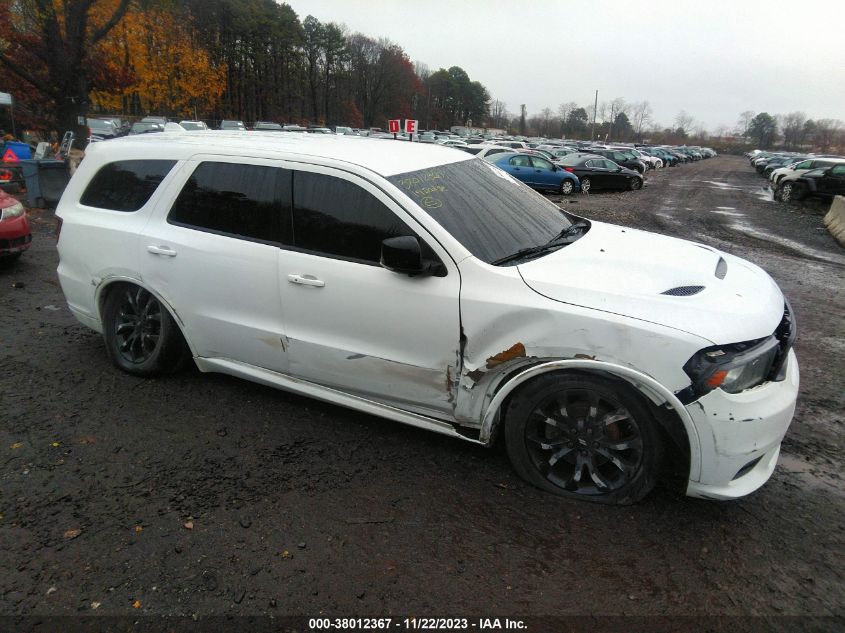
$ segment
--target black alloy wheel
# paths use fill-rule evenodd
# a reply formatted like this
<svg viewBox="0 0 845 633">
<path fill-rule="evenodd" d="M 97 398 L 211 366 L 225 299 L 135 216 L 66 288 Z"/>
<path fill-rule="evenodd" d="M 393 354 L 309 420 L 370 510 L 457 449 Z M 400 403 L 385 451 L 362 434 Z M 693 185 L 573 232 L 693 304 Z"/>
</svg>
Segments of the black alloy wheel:
<svg viewBox="0 0 845 633">
<path fill-rule="evenodd" d="M 550 374 L 536 379 L 514 397 L 508 409 L 505 431 L 508 453 L 517 472 L 529 482 L 558 495 L 598 502 L 620 504 L 632 503 L 644 497 L 654 486 L 661 452 L 660 439 L 651 415 L 639 397 L 633 394 L 628 386 L 603 377 L 584 375 L 563 376 Z"/>
<path fill-rule="evenodd" d="M 121 284 L 109 291 L 105 300 L 103 312 L 103 330 L 107 351 L 113 363 L 126 372 L 142 376 L 153 376 L 177 370 L 189 356 L 187 346 L 176 324 L 168 311 L 154 295 L 144 288 L 130 284 Z"/>
<path fill-rule="evenodd" d="M 140 364 L 149 360 L 158 347 L 161 336 L 161 305 L 155 297 L 143 288 L 132 286 L 121 292 L 121 296 L 118 313 L 113 324 L 115 341 L 119 353 L 126 361 L 135 364 Z"/>
</svg>

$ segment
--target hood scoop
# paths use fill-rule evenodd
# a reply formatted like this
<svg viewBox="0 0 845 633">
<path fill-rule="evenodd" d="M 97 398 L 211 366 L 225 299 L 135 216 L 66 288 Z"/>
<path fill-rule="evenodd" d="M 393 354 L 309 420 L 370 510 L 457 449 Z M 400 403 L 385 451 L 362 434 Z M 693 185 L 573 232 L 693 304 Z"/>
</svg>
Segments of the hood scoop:
<svg viewBox="0 0 845 633">
<path fill-rule="evenodd" d="M 702 291 L 706 287 L 699 285 L 689 285 L 687 286 L 680 286 L 669 289 L 660 293 L 663 295 L 678 296 L 685 297 L 694 295 Z"/>
</svg>

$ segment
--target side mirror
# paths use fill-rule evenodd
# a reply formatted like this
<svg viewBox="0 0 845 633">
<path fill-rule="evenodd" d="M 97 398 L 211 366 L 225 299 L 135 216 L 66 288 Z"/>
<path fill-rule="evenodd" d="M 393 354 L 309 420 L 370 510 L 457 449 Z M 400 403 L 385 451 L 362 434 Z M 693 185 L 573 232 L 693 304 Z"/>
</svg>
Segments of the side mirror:
<svg viewBox="0 0 845 633">
<path fill-rule="evenodd" d="M 428 261 L 423 259 L 419 239 L 413 236 L 400 236 L 383 240 L 381 250 L 380 265 L 390 271 L 411 276 L 426 275 L 445 276 L 446 272 L 445 266 L 439 261 Z"/>
</svg>

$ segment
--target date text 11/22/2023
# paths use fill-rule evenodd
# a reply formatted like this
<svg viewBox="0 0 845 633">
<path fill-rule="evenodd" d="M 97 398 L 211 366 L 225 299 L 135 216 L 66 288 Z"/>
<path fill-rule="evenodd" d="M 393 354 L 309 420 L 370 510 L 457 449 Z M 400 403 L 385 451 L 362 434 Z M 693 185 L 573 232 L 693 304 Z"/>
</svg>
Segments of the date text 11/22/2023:
<svg viewBox="0 0 845 633">
<path fill-rule="evenodd" d="M 523 630 L 528 627 L 523 620 L 506 618 L 438 618 L 434 617 L 386 618 L 310 618 L 308 622 L 309 629 L 313 631 L 330 630 L 427 630 L 433 631 L 472 630 Z"/>
</svg>

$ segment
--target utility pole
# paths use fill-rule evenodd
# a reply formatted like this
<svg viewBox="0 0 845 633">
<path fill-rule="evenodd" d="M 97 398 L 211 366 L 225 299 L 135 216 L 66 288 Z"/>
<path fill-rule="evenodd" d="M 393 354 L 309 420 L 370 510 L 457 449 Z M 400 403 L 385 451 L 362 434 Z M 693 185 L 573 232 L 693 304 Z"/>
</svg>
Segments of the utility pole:
<svg viewBox="0 0 845 633">
<path fill-rule="evenodd" d="M 596 90 L 595 94 L 594 113 L 591 130 L 591 141 L 595 140 L 595 126 L 596 122 L 597 108 L 598 90 Z"/>
</svg>

